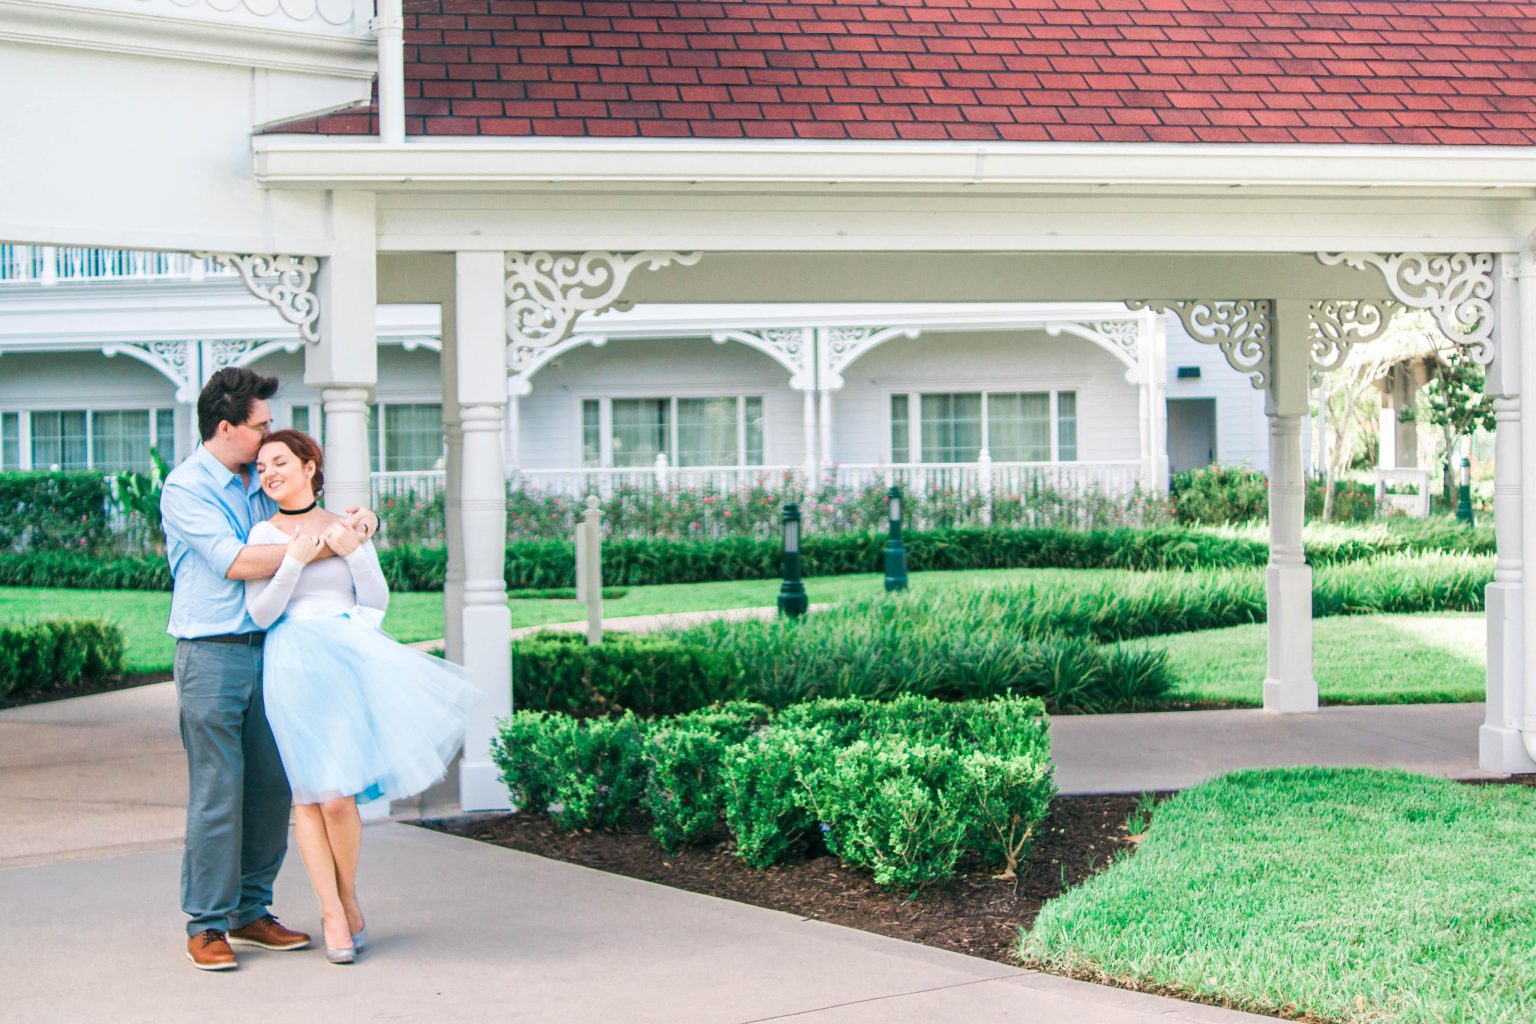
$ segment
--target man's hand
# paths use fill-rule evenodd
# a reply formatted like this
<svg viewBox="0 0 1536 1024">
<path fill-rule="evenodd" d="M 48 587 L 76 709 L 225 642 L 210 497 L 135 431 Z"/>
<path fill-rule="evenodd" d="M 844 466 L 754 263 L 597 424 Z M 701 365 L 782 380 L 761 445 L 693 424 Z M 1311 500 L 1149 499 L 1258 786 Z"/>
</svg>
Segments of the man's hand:
<svg viewBox="0 0 1536 1024">
<path fill-rule="evenodd" d="M 362 540 L 371 539 L 378 531 L 381 522 L 377 514 L 370 509 L 362 508 L 358 506 L 349 506 L 344 510 L 346 514 L 342 522 Z M 339 550 L 337 554 L 345 554 Z"/>
</svg>

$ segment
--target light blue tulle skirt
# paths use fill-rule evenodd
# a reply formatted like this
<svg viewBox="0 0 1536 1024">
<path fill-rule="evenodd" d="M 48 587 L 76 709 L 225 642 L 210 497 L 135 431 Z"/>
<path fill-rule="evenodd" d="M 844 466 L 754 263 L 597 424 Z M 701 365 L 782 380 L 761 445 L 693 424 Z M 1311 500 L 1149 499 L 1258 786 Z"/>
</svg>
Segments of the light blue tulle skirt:
<svg viewBox="0 0 1536 1024">
<path fill-rule="evenodd" d="M 349 796 L 361 803 L 377 799 L 399 799 L 419 793 L 441 779 L 462 744 L 468 711 L 478 695 L 459 666 L 398 644 L 365 620 L 362 609 L 334 617 L 278 621 L 267 633 L 264 655 L 264 698 L 266 711 L 296 803 L 316 803 Z"/>
</svg>

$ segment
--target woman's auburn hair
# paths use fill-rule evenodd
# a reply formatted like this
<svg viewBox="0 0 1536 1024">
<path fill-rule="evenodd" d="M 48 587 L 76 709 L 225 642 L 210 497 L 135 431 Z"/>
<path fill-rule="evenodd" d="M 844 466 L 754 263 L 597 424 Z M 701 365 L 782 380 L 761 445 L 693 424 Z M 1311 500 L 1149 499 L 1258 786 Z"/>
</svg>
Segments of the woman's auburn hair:
<svg viewBox="0 0 1536 1024">
<path fill-rule="evenodd" d="M 282 443 L 303 463 L 313 462 L 315 467 L 311 482 L 312 488 L 317 497 L 322 493 L 324 482 L 323 468 L 324 458 L 323 449 L 318 441 L 306 433 L 295 429 L 288 428 L 272 432 L 263 439 L 262 446 L 273 443 Z"/>
</svg>

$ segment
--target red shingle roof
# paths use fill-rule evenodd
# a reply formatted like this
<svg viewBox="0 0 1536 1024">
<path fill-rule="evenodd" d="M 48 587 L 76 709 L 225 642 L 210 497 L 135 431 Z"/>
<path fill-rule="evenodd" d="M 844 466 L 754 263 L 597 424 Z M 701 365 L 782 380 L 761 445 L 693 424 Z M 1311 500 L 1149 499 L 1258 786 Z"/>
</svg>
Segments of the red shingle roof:
<svg viewBox="0 0 1536 1024">
<path fill-rule="evenodd" d="M 804 0 L 689 2 L 633 0 L 406 0 L 407 132 L 413 135 L 871 139 L 1108 142 L 1536 144 L 1536 3 L 1441 0 Z M 369 135 L 377 128 L 370 107 L 288 125 L 280 130 Z"/>
</svg>

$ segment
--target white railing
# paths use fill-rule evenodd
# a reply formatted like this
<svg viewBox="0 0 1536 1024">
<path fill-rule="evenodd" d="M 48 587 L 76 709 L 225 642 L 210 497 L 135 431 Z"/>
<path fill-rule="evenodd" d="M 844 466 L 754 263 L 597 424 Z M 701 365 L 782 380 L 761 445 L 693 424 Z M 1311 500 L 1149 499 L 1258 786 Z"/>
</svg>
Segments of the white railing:
<svg viewBox="0 0 1536 1024">
<path fill-rule="evenodd" d="M 832 481 L 841 488 L 857 489 L 883 481 L 886 486 L 899 486 L 912 495 L 948 490 L 961 494 L 1021 495 L 1046 489 L 1069 494 L 1096 493 L 1111 496 L 1131 494 L 1140 483 L 1140 463 L 1132 461 L 1036 463 L 991 462 L 986 459 L 973 463 L 877 465 L 844 464 L 831 467 Z"/>
<path fill-rule="evenodd" d="M 1431 475 L 1429 471 L 1421 468 L 1379 468 L 1377 472 L 1376 497 L 1378 508 L 1399 509 L 1414 517 L 1426 518 L 1430 511 L 1430 497 Z"/>
<path fill-rule="evenodd" d="M 781 488 L 786 476 L 795 472 L 795 466 L 755 466 L 671 467 L 662 456 L 654 464 L 648 467 L 521 470 L 517 475 L 515 485 L 538 492 L 580 497 L 593 493 L 605 498 L 622 489 L 656 489 L 712 490 L 723 494 L 762 486 Z"/>
<path fill-rule="evenodd" d="M 81 247 L 65 247 L 0 244 L 0 283 L 50 285 L 66 282 L 88 282 L 143 280 L 199 280 L 236 274 L 233 269 L 220 267 L 208 260 L 195 258 L 189 253 L 118 250 Z"/>
</svg>

